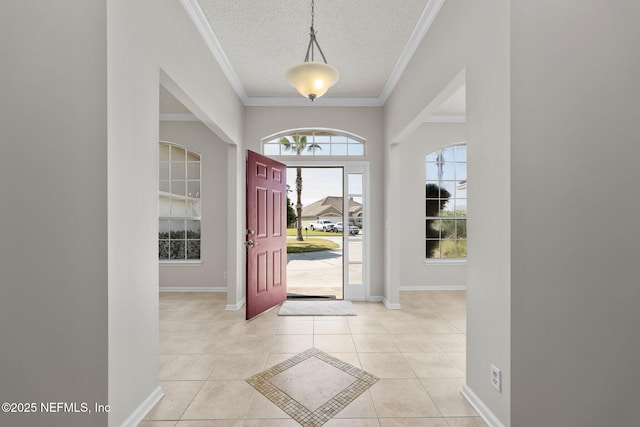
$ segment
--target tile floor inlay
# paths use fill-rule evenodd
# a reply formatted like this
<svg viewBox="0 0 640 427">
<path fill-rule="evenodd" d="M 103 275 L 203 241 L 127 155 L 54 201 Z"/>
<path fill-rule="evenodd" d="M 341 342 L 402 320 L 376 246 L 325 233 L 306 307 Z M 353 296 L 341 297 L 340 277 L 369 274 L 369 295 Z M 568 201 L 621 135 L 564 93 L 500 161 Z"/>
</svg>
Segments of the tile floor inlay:
<svg viewBox="0 0 640 427">
<path fill-rule="evenodd" d="M 304 427 L 319 427 L 328 421 L 378 381 L 377 377 L 329 355 L 315 348 L 311 348 L 291 358 L 253 376 L 245 380 L 253 387 Z"/>
</svg>

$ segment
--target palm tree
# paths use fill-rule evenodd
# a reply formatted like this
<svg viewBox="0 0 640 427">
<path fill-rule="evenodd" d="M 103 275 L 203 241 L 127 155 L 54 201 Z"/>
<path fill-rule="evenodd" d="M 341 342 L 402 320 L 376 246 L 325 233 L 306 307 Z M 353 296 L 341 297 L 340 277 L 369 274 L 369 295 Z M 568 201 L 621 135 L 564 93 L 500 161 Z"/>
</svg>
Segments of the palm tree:
<svg viewBox="0 0 640 427">
<path fill-rule="evenodd" d="M 295 152 L 296 155 L 299 155 L 305 150 L 313 152 L 317 149 L 322 149 L 317 143 L 307 143 L 307 139 L 306 135 L 293 135 L 290 137 L 282 137 L 280 140 L 280 144 L 284 147 L 285 151 L 290 151 Z M 297 241 L 303 241 L 302 232 L 302 205 L 301 201 L 302 185 L 302 170 L 299 166 L 296 170 L 296 189 L 297 199 L 296 203 L 297 225 Z"/>
</svg>

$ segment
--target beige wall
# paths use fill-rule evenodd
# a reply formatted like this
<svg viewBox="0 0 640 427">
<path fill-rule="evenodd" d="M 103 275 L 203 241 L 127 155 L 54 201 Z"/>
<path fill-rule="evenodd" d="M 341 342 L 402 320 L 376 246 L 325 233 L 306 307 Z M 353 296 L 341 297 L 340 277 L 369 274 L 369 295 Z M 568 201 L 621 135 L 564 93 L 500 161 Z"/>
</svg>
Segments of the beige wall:
<svg viewBox="0 0 640 427">
<path fill-rule="evenodd" d="M 238 144 L 242 133 L 243 107 L 180 3 L 172 0 L 148 0 L 138 1 L 115 0 L 107 2 L 107 19 L 109 127 L 108 132 L 109 240 L 109 400 L 113 408 L 109 418 L 109 426 L 116 426 L 149 409 L 147 405 L 158 396 L 158 290 L 159 274 L 157 252 L 159 100 L 159 86 L 161 78 L 163 86 L 223 140 Z"/>
<path fill-rule="evenodd" d="M 638 4 L 631 2 L 600 3 L 571 0 L 563 3 L 496 0 L 481 2 L 448 1 L 384 109 L 282 108 L 243 108 L 178 2 L 167 0 L 70 2 L 53 6 L 14 1 L 4 5 L 0 20 L 3 59 L 0 128 L 3 154 L 0 158 L 2 199 L 15 202 L 0 206 L 4 242 L 0 264 L 2 273 L 0 379 L 2 401 L 93 401 L 112 404 L 110 417 L 73 415 L 45 418 L 48 426 L 118 426 L 134 415 L 157 390 L 158 315 L 157 196 L 158 86 L 161 75 L 184 104 L 224 141 L 241 145 L 227 145 L 229 246 L 242 233 L 242 221 L 232 215 L 242 210 L 244 152 L 241 138 L 258 152 L 260 137 L 288 128 L 321 126 L 348 130 L 366 137 L 370 143 L 372 214 L 385 212 L 386 218 L 372 217 L 372 294 L 394 297 L 393 276 L 401 261 L 392 257 L 401 161 L 397 135 L 407 136 L 441 90 L 466 66 L 469 175 L 475 186 L 469 193 L 467 393 L 494 423 L 517 427 L 631 425 L 637 420 L 635 387 L 639 381 L 637 336 L 639 291 L 634 267 L 640 230 L 632 214 L 640 209 L 633 185 L 639 178 L 635 161 L 640 157 L 636 119 L 640 65 L 636 52 Z M 243 249 L 236 245 L 227 259 L 230 280 L 242 282 Z M 42 416 L 0 414 L 0 424 L 32 426 L 44 422 Z M 489 387 L 489 364 L 503 369 L 502 394 Z M 242 300 L 243 285 L 234 286 L 234 299 Z"/>
<path fill-rule="evenodd" d="M 63 2 L 4 1 L 0 18 L 1 87 L 0 110 L 0 236 L 0 402 L 86 402 L 107 404 L 108 325 L 107 320 L 107 106 L 106 19 L 104 2 L 72 0 Z M 107 426 L 107 416 L 98 414 L 8 414 L 0 411 L 0 426 Z"/>
<path fill-rule="evenodd" d="M 0 18 L 3 94 L 0 98 L 2 201 L 2 223 L 3 247 L 0 259 L 2 275 L 0 378 L 1 401 L 30 402 L 66 401 L 110 404 L 109 416 L 68 414 L 0 416 L 1 425 L 97 426 L 134 424 L 160 395 L 158 372 L 157 148 L 158 144 L 158 88 L 161 74 L 180 89 L 182 99 L 223 141 L 240 143 L 244 109 L 178 1 L 167 0 L 151 1 L 73 1 L 55 4 L 12 1 L 4 5 Z"/>
<path fill-rule="evenodd" d="M 640 290 L 637 265 L 640 230 L 636 213 L 640 210 L 639 183 L 640 133 L 638 109 L 640 65 L 638 52 L 640 4 L 629 1 L 607 2 L 568 0 L 560 3 L 547 0 L 535 3 L 520 0 L 511 2 L 512 49 L 511 56 L 512 282 L 512 404 L 511 425 L 519 427 L 548 426 L 637 426 L 640 343 L 638 336 Z"/>
<path fill-rule="evenodd" d="M 457 75 L 465 69 L 465 48 L 464 44 L 465 24 L 464 13 L 467 1 L 461 0 L 447 0 L 442 7 L 423 41 L 418 48 L 395 88 L 389 97 L 384 107 L 385 131 L 385 142 L 390 143 L 400 142 L 416 128 L 420 126 L 423 119 L 439 106 L 431 103 L 452 80 Z"/>
<path fill-rule="evenodd" d="M 509 426 L 512 390 L 511 383 L 511 298 L 511 229 L 510 225 L 512 209 L 510 188 L 510 139 L 509 135 L 510 105 L 510 51 L 509 0 L 493 0 L 484 2 L 470 2 L 467 11 L 467 48 L 468 56 L 466 72 L 467 109 L 469 200 L 468 215 L 467 372 L 466 394 L 489 408 L 491 420 Z M 491 364 L 502 370 L 502 391 L 498 392 L 490 385 Z"/>
<path fill-rule="evenodd" d="M 425 265 L 425 201 L 424 197 L 425 181 L 425 156 L 436 150 L 453 144 L 466 142 L 466 124 L 423 124 L 398 146 L 401 167 L 399 171 L 399 188 L 401 201 L 399 214 L 403 225 L 399 230 L 399 237 L 401 242 L 399 260 L 400 286 L 401 290 L 422 289 L 460 289 L 466 287 L 467 281 L 466 262 L 458 263 L 445 263 L 432 262 Z"/>
<path fill-rule="evenodd" d="M 448 0 L 445 4 L 385 106 L 386 176 L 387 197 L 385 203 L 388 230 L 385 263 L 389 296 L 404 284 L 401 280 L 450 280 L 457 275 L 461 279 L 464 273 L 453 268 L 440 276 L 444 267 L 433 268 L 420 266 L 417 259 L 402 259 L 401 251 L 406 242 L 397 231 L 403 228 L 401 213 L 396 207 L 402 203 L 404 181 L 412 178 L 423 185 L 424 177 L 417 174 L 416 170 L 424 170 L 423 161 L 410 160 L 409 153 L 416 155 L 413 137 L 426 117 L 436 109 L 445 98 L 466 82 L 467 108 L 468 178 L 473 185 L 469 188 L 468 256 L 466 270 L 468 309 L 467 352 L 467 382 L 464 392 L 478 407 L 486 418 L 496 425 L 510 424 L 510 257 L 509 114 L 509 1 L 468 2 Z M 490 387 L 490 364 L 500 367 L 503 377 L 502 394 Z M 413 167 L 405 168 L 406 161 L 413 161 Z"/>
<path fill-rule="evenodd" d="M 227 144 L 200 122 L 160 122 L 160 140 L 171 142 L 187 147 L 201 155 L 201 265 L 160 265 L 159 276 L 160 290 L 182 288 L 215 288 L 219 290 L 226 289 L 225 273 L 227 268 L 227 211 L 226 207 L 227 195 Z"/>
<path fill-rule="evenodd" d="M 399 293 L 402 283 L 401 253 L 404 245 L 401 236 L 405 227 L 403 221 L 403 211 L 397 208 L 405 203 L 400 174 L 404 167 L 402 161 L 402 145 L 445 100 L 464 84 L 465 51 L 464 40 L 464 12 L 467 2 L 460 0 L 450 0 L 444 3 L 431 27 L 384 106 L 384 128 L 385 132 L 384 163 L 385 178 L 384 185 L 386 196 L 383 204 L 385 241 L 384 256 L 385 292 L 387 307 L 400 308 Z M 424 281 L 420 277 L 412 276 L 411 281 Z M 413 264 L 409 270 L 415 272 L 420 268 Z M 419 254 L 425 251 L 421 248 Z M 425 182 L 421 176 L 420 181 Z"/>
</svg>

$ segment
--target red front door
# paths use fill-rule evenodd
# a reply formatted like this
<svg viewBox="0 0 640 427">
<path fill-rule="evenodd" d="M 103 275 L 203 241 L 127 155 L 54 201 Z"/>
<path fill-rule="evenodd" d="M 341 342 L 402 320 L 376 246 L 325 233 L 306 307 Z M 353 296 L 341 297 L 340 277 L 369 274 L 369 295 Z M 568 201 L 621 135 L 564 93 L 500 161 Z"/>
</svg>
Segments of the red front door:
<svg viewBox="0 0 640 427">
<path fill-rule="evenodd" d="M 246 195 L 247 229 L 246 243 L 247 250 L 246 305 L 246 318 L 249 319 L 286 300 L 286 264 L 287 260 L 286 241 L 286 166 L 280 163 L 251 151 L 247 151 L 247 191 Z"/>
</svg>

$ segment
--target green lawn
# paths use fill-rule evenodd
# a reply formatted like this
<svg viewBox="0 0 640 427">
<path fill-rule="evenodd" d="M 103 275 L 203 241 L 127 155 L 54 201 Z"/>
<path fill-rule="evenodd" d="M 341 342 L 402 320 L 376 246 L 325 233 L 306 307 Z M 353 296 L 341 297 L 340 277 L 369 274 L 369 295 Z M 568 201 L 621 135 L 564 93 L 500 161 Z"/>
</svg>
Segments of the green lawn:
<svg viewBox="0 0 640 427">
<path fill-rule="evenodd" d="M 331 236 L 342 235 L 342 233 L 327 232 L 321 231 L 314 231 L 310 229 L 309 228 L 306 232 L 304 228 L 302 230 L 302 234 L 303 238 L 306 238 L 307 234 L 309 236 Z M 287 236 L 296 236 L 297 230 L 294 228 L 287 228 Z"/>
<path fill-rule="evenodd" d="M 340 248 L 338 244 L 329 240 L 318 238 L 308 238 L 301 242 L 294 239 L 287 239 L 287 253 L 295 253 L 314 252 Z"/>
</svg>

